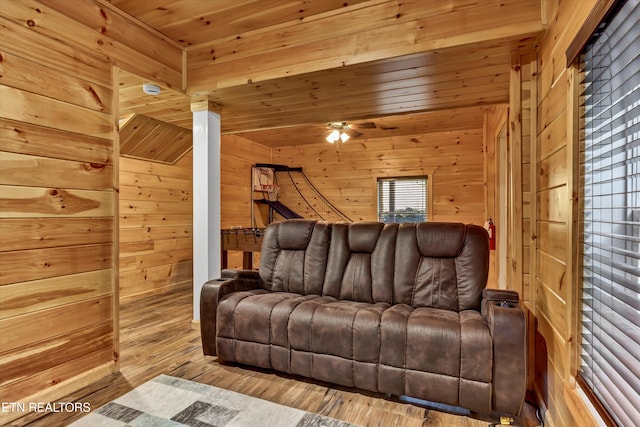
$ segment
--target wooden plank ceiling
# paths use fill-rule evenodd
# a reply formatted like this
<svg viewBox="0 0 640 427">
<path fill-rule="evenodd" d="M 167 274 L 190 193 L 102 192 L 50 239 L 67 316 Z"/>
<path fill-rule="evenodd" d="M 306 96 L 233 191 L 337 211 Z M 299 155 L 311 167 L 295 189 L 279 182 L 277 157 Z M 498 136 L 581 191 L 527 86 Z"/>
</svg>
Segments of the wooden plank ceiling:
<svg viewBox="0 0 640 427">
<path fill-rule="evenodd" d="M 192 134 L 191 130 L 142 115 L 135 114 L 120 125 L 120 154 L 128 157 L 152 160 L 162 163 L 173 164 L 192 148 Z"/>
<path fill-rule="evenodd" d="M 128 0 L 109 0 L 112 4 L 184 47 L 186 54 L 186 87 L 183 94 L 166 89 L 157 98 L 142 94 L 142 79 L 122 72 L 120 80 L 121 115 L 140 114 L 184 128 L 191 128 L 190 95 L 205 95 L 222 107 L 222 132 L 238 134 L 271 147 L 319 142 L 328 131 L 327 123 L 346 121 L 355 126 L 366 122 L 369 127 L 361 138 L 391 136 L 441 127 L 468 126 L 481 116 L 484 106 L 508 102 L 511 52 L 515 49 L 532 47 L 535 36 L 542 29 L 540 0 L 454 0 L 431 2 L 420 0 L 393 1 L 277 0 L 157 0 L 153 2 L 132 2 Z"/>
</svg>

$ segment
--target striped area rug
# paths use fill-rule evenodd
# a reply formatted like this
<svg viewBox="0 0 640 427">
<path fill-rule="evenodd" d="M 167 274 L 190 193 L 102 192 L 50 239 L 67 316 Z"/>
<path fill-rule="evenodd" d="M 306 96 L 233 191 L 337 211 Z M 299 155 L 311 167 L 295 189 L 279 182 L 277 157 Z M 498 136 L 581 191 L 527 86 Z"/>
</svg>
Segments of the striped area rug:
<svg viewBox="0 0 640 427">
<path fill-rule="evenodd" d="M 85 416 L 71 425 L 77 427 L 108 427 L 115 426 L 150 427 L 177 427 L 181 426 L 202 427 L 358 427 L 345 422 L 281 405 L 261 399 L 219 388 L 165 375 L 160 375 Z"/>
</svg>

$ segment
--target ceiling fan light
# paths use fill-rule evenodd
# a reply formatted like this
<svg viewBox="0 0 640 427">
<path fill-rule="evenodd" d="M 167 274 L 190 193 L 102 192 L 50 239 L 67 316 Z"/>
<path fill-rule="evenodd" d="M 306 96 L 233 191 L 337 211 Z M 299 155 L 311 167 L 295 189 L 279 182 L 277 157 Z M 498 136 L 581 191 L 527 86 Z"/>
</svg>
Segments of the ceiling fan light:
<svg viewBox="0 0 640 427">
<path fill-rule="evenodd" d="M 340 137 L 340 132 L 337 130 L 333 130 L 326 138 L 328 142 L 333 143 L 337 141 Z"/>
<path fill-rule="evenodd" d="M 340 138 L 343 143 L 344 143 L 350 138 L 348 134 L 344 132 L 343 131 L 340 135 Z"/>
</svg>

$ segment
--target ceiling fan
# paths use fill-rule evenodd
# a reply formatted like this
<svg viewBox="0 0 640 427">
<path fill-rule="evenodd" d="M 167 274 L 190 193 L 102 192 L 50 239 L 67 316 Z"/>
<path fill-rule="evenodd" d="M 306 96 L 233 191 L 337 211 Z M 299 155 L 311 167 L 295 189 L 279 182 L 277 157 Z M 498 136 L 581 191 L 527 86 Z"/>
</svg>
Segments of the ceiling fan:
<svg viewBox="0 0 640 427">
<path fill-rule="evenodd" d="M 353 124 L 349 124 L 346 122 L 336 122 L 327 124 L 327 128 L 331 131 L 326 138 L 328 142 L 333 143 L 337 142 L 339 140 L 345 142 L 351 138 L 356 138 L 361 136 L 364 134 L 355 129 L 372 129 L 377 127 L 374 122 L 365 122 Z"/>
</svg>

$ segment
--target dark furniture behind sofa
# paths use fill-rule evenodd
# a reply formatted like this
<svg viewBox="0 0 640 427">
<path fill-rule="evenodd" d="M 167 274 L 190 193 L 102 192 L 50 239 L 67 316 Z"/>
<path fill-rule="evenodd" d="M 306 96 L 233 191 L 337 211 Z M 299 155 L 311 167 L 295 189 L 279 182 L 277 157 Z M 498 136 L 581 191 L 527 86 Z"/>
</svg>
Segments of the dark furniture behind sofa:
<svg viewBox="0 0 640 427">
<path fill-rule="evenodd" d="M 462 407 L 483 414 L 493 413 L 519 415 L 523 404 L 526 382 L 526 335 L 525 318 L 516 292 L 486 289 L 489 255 L 487 232 L 479 226 L 449 223 L 390 224 L 374 223 L 332 224 L 307 220 L 290 220 L 269 225 L 264 235 L 259 272 L 244 270 L 223 270 L 222 278 L 205 283 L 201 296 L 201 327 L 203 348 L 206 355 L 217 355 L 219 360 L 267 368 L 360 389 L 406 396 Z"/>
</svg>

